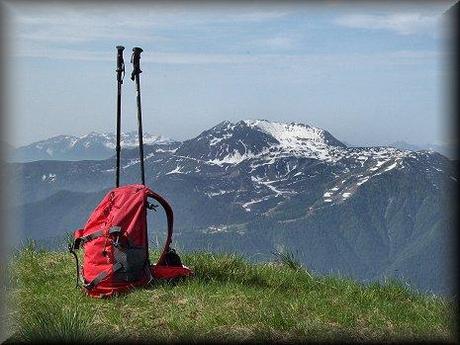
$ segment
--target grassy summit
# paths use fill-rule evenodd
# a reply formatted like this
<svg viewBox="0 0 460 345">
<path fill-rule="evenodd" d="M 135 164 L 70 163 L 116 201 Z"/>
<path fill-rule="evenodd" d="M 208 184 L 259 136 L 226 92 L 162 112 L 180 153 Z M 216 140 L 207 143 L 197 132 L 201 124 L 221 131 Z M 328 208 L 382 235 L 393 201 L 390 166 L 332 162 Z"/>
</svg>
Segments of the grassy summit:
<svg viewBox="0 0 460 345">
<path fill-rule="evenodd" d="M 252 264 L 237 256 L 205 253 L 191 253 L 183 256 L 183 261 L 194 270 L 196 276 L 173 283 L 159 282 L 147 289 L 138 289 L 129 294 L 110 299 L 93 299 L 85 296 L 81 290 L 75 288 L 75 270 L 73 258 L 66 252 L 38 250 L 31 246 L 18 252 L 11 263 L 8 288 L 12 325 L 12 341 L 31 341 L 50 340 L 86 342 L 130 340 L 135 341 L 252 341 L 272 341 L 337 340 L 341 341 L 428 340 L 454 341 L 454 303 L 439 297 L 418 294 L 395 282 L 367 286 L 342 278 L 312 276 L 288 260 L 283 263 Z"/>
</svg>

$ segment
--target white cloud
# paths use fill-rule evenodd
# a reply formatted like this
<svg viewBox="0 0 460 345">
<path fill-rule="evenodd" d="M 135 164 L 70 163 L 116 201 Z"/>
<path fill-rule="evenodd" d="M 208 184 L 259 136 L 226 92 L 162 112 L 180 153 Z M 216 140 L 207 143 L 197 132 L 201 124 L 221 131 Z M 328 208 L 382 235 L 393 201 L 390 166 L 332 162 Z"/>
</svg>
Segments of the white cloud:
<svg viewBox="0 0 460 345">
<path fill-rule="evenodd" d="M 436 26 L 440 17 L 439 15 L 423 15 L 419 13 L 396 13 L 392 14 L 377 15 L 365 14 L 351 14 L 342 16 L 336 19 L 335 23 L 342 26 L 350 28 L 357 28 L 375 30 L 387 30 L 395 32 L 402 35 L 408 35 L 423 32 L 431 32 Z"/>
<path fill-rule="evenodd" d="M 154 45 L 158 47 L 158 43 L 177 45 L 177 39 L 171 31 L 184 35 L 191 35 L 193 31 L 205 32 L 223 24 L 230 25 L 260 23 L 278 19 L 290 14 L 274 6 L 262 9 L 256 6 L 236 7 L 222 5 L 196 6 L 192 5 L 184 6 L 162 3 L 137 6 L 89 6 L 74 4 L 61 5 L 51 4 L 32 4 L 25 6 L 21 3 L 11 3 L 7 6 L 10 23 L 7 34 L 14 45 L 33 46 L 38 50 L 46 52 L 55 50 L 55 56 L 67 57 L 67 52 L 64 48 L 71 49 L 75 47 L 82 48 L 86 43 L 86 49 L 91 45 L 105 45 L 122 41 L 126 44 L 143 45 Z M 262 42 L 268 47 L 282 49 L 289 48 L 292 43 L 288 38 L 275 37 Z M 94 57 L 93 53 L 88 55 L 83 52 L 80 56 L 84 59 L 90 59 Z M 174 58 L 175 62 L 182 59 Z M 196 36 L 191 40 L 198 40 Z M 31 52 L 25 52 L 28 56 Z"/>
</svg>

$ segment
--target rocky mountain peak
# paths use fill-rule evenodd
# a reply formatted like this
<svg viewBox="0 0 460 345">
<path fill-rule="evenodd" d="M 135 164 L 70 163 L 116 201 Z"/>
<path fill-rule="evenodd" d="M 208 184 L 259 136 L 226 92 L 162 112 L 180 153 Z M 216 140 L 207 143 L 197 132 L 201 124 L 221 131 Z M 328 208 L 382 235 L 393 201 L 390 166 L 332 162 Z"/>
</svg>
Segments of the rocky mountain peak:
<svg viewBox="0 0 460 345">
<path fill-rule="evenodd" d="M 334 152 L 347 147 L 323 129 L 300 123 L 288 123 L 276 122 L 263 120 L 244 120 L 234 123 L 226 121 L 220 123 L 210 129 L 203 132 L 198 136 L 184 143 L 177 153 L 181 155 L 220 164 L 231 164 L 238 163 L 246 159 L 263 156 L 271 158 L 288 155 L 326 159 L 331 159 Z"/>
</svg>

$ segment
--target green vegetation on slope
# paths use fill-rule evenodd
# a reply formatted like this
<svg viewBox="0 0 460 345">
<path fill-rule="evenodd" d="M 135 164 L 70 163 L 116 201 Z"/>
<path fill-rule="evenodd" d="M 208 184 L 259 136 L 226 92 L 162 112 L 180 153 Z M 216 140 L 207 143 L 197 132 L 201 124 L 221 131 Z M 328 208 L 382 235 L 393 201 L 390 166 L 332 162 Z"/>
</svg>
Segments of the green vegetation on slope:
<svg viewBox="0 0 460 345">
<path fill-rule="evenodd" d="M 454 304 L 439 297 L 417 294 L 395 282 L 365 286 L 347 279 L 315 276 L 296 266 L 285 263 L 250 264 L 240 257 L 207 253 L 191 253 L 183 256 L 183 261 L 195 271 L 195 277 L 171 283 L 159 282 L 149 288 L 136 290 L 131 293 L 110 299 L 91 299 L 75 287 L 75 268 L 73 258 L 66 252 L 39 250 L 30 245 L 18 252 L 11 262 L 8 286 L 11 316 L 14 320 L 11 341 L 31 341 L 50 340 L 88 342 L 128 339 L 132 341 L 222 341 L 245 340 L 252 341 L 351 340 L 355 341 L 384 340 L 454 340 Z"/>
</svg>

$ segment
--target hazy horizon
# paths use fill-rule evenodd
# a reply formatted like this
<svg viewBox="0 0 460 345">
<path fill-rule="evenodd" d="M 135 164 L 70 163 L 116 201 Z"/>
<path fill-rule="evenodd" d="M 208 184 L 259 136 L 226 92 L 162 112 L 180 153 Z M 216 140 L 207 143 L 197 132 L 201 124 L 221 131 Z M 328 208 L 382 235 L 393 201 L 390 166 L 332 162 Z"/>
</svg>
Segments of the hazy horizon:
<svg viewBox="0 0 460 345">
<path fill-rule="evenodd" d="M 74 4 L 2 2 L 6 10 L 7 64 L 9 129 L 5 140 L 17 147 L 62 134 L 81 136 L 92 131 L 115 132 L 116 89 L 115 70 L 115 45 L 125 45 L 126 76 L 123 86 L 123 132 L 136 130 L 135 88 L 129 77 L 131 71 L 130 56 L 132 46 L 141 46 L 144 50 L 141 60 L 141 82 L 144 128 L 146 132 L 179 140 L 188 139 L 224 120 L 236 121 L 259 118 L 282 122 L 300 122 L 325 129 L 339 139 L 354 145 L 382 145 L 397 141 L 405 141 L 413 145 L 438 144 L 448 141 L 448 87 L 446 79 L 449 74 L 446 19 L 444 13 L 455 1 L 379 4 L 368 3 L 257 3 L 189 3 L 182 2 L 127 5 L 78 3 Z"/>
<path fill-rule="evenodd" d="M 352 141 L 347 141 L 324 128 L 321 128 L 327 131 L 333 136 L 337 139 L 345 144 L 355 146 L 376 146 L 392 144 L 400 142 L 402 144 L 404 143 L 410 145 L 418 146 L 439 145 L 445 145 L 449 143 L 431 143 L 427 142 L 415 144 L 404 140 L 395 140 L 390 142 L 378 143 L 356 143 Z M 63 133 L 42 138 L 26 143 L 17 146 L 5 141 L 8 144 L 16 148 L 27 146 L 41 141 L 45 141 L 51 138 L 62 136 L 71 136 L 80 137 L 85 136 L 93 132 L 102 134 L 105 133 L 110 133 L 114 134 L 116 132 L 115 127 L 114 129 L 105 131 L 97 131 L 93 130 L 87 133 L 77 134 L 71 134 L 63 132 Z M 166 136 L 161 133 L 154 133 L 144 129 L 144 135 L 147 133 L 151 135 L 157 136 L 161 136 L 170 139 L 180 141 L 191 139 L 197 136 L 202 133 L 202 132 L 211 128 L 219 123 L 216 123 L 208 128 L 204 128 L 195 134 L 190 137 L 180 139 L 168 136 Z M 129 130 L 122 130 L 122 133 L 127 133 L 129 132 L 137 134 L 137 129 L 131 129 Z M 243 120 L 266 120 L 261 118 L 255 119 L 240 119 Z M 239 120 L 232 122 L 237 122 L 241 120 Z"/>
</svg>

